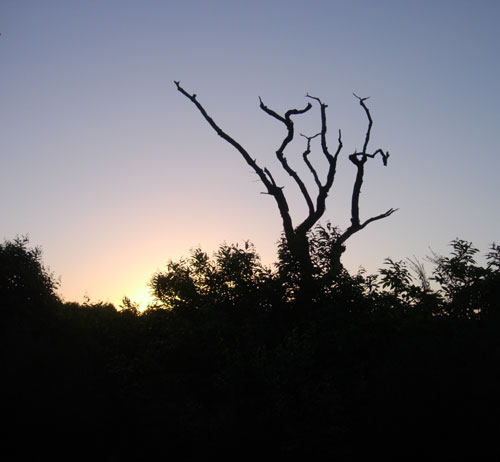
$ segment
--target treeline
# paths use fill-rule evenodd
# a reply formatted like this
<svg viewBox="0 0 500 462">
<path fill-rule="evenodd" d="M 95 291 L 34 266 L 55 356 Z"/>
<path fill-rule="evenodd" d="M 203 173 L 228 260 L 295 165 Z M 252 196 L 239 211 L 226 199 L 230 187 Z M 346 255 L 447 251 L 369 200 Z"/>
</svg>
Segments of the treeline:
<svg viewBox="0 0 500 462">
<path fill-rule="evenodd" d="M 428 277 L 419 260 L 388 261 L 377 275 L 350 274 L 329 264 L 329 246 L 333 229 L 317 227 L 310 239 L 314 265 L 315 292 L 301 293 L 295 269 L 283 242 L 276 269 L 265 268 L 252 245 L 222 245 L 212 257 L 198 249 L 184 260 L 169 263 L 165 271 L 154 275 L 150 284 L 157 301 L 142 313 L 126 298 L 118 308 L 106 303 L 67 303 L 57 298 L 57 282 L 43 264 L 41 252 L 22 238 L 0 244 L 1 362 L 1 414 L 11 433 L 49 435 L 52 450 L 70 442 L 69 460 L 82 453 L 99 460 L 150 460 L 156 456 L 198 460 L 213 455 L 231 455 L 234 459 L 279 457 L 317 459 L 375 454 L 428 457 L 499 455 L 497 444 L 500 428 L 500 246 L 493 245 L 481 266 L 475 259 L 479 252 L 467 241 L 453 240 L 450 256 L 431 255 L 433 269 Z"/>
</svg>

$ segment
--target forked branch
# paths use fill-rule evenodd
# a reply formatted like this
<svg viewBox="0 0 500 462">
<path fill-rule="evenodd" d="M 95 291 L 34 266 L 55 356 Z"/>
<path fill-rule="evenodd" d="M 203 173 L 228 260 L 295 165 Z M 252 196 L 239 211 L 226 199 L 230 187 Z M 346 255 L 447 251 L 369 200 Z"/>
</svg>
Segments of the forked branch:
<svg viewBox="0 0 500 462">
<path fill-rule="evenodd" d="M 308 158 L 308 157 L 311 152 L 310 143 L 311 145 L 311 140 L 315 138 L 321 134 L 322 133 L 317 133 L 317 134 L 310 137 L 307 136 L 302 134 L 300 135 L 307 139 L 307 144 L 306 149 L 303 154 L 303 159 L 307 166 L 311 172 L 315 181 L 315 182 L 320 190 L 322 186 L 317 173 L 315 169 L 312 165 Z"/>
<path fill-rule="evenodd" d="M 307 94 L 306 97 L 315 100 L 320 105 L 321 121 L 321 128 L 320 135 L 322 152 L 328 163 L 328 169 L 325 183 L 321 184 L 318 176 L 318 181 L 315 180 L 319 187 L 315 210 L 297 227 L 297 231 L 301 233 L 305 233 L 311 229 L 314 225 L 323 215 L 326 209 L 326 200 L 334 182 L 336 171 L 337 160 L 343 146 L 341 138 L 341 132 L 339 129 L 338 146 L 334 156 L 330 153 L 327 145 L 326 136 L 327 131 L 326 112 L 327 104 L 325 104 L 318 98 Z M 315 169 L 309 168 L 314 175 Z M 309 145 L 310 140 L 308 140 L 308 149 Z"/>
<path fill-rule="evenodd" d="M 257 164 L 256 160 L 249 155 L 249 154 L 238 142 L 219 127 L 196 98 L 196 94 L 190 94 L 182 88 L 179 81 L 174 81 L 178 91 L 188 98 L 194 104 L 205 119 L 218 135 L 234 147 L 242 156 L 250 167 L 252 168 L 266 188 L 268 194 L 274 197 L 277 204 L 286 234 L 293 233 L 293 226 L 291 217 L 289 213 L 289 207 L 283 192 L 283 188 L 279 188 L 267 168 L 263 169 Z"/>
<path fill-rule="evenodd" d="M 374 152 L 370 154 L 368 151 L 368 146 L 370 139 L 373 122 L 370 112 L 365 102 L 368 98 L 362 98 L 354 94 L 359 101 L 364 110 L 368 120 L 368 124 L 362 152 L 355 152 L 349 155 L 350 161 L 355 165 L 357 170 L 351 200 L 351 224 L 339 238 L 339 242 L 342 243 L 355 233 L 365 227 L 370 223 L 388 217 L 397 210 L 392 208 L 381 214 L 370 218 L 361 223 L 360 219 L 359 208 L 359 203 L 364 176 L 364 169 L 366 161 L 370 158 L 374 158 L 378 153 L 382 158 L 383 163 L 386 167 L 389 156 L 389 151 L 385 152 L 381 149 L 378 149 Z"/>
<path fill-rule="evenodd" d="M 278 186 L 269 169 L 260 167 L 254 158 L 233 138 L 221 129 L 198 101 L 195 94 L 190 94 L 180 86 L 180 82 L 175 81 L 176 89 L 190 100 L 217 134 L 235 148 L 258 176 L 266 189 L 266 194 L 273 196 L 278 206 L 283 223 L 285 236 L 290 247 L 301 267 L 301 271 L 306 273 L 311 271 L 312 265 L 308 247 L 307 234 L 323 215 L 326 209 L 326 200 L 335 180 L 337 161 L 343 146 L 341 133 L 339 129 L 337 149 L 334 154 L 330 153 L 327 144 L 327 128 L 326 111 L 327 105 L 318 98 L 307 93 L 306 97 L 319 104 L 321 119 L 321 131 L 313 136 L 300 135 L 307 139 L 306 148 L 302 155 L 303 160 L 311 173 L 318 190 L 315 203 L 304 182 L 290 165 L 285 155 L 285 150 L 295 137 L 295 130 L 292 116 L 303 115 L 313 107 L 310 102 L 302 109 L 290 109 L 283 116 L 266 106 L 260 98 L 260 108 L 269 115 L 285 125 L 286 135 L 275 153 L 281 166 L 297 185 L 308 206 L 308 216 L 294 229 L 283 187 Z M 389 152 L 378 149 L 372 153 L 368 152 L 373 122 L 370 112 L 365 102 L 369 98 L 361 98 L 355 95 L 369 120 L 361 153 L 356 151 L 347 157 L 356 166 L 356 174 L 351 199 L 351 224 L 337 239 L 338 260 L 343 250 L 343 243 L 354 234 L 373 222 L 388 217 L 397 210 L 392 208 L 383 213 L 361 221 L 359 211 L 359 202 L 364 176 L 364 168 L 367 160 L 379 155 L 386 167 L 389 156 Z M 323 183 L 318 172 L 308 157 L 311 152 L 311 141 L 320 136 L 321 151 L 328 165 L 325 181 Z"/>
<path fill-rule="evenodd" d="M 273 110 L 267 107 L 260 97 L 260 108 L 269 115 L 286 125 L 287 133 L 280 146 L 276 151 L 276 156 L 283 168 L 295 182 L 299 188 L 306 202 L 310 214 L 314 213 L 314 205 L 306 186 L 295 170 L 291 168 L 285 156 L 284 152 L 289 143 L 293 140 L 295 134 L 294 129 L 294 124 L 291 118 L 294 115 L 304 114 L 311 109 L 312 106 L 309 102 L 304 109 L 292 109 L 287 111 L 283 117 Z"/>
</svg>

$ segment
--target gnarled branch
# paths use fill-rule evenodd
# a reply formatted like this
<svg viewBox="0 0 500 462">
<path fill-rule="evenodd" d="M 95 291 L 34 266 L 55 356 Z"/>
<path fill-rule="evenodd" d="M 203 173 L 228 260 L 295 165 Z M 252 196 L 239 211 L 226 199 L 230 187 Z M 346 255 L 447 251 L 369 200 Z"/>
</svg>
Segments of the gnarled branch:
<svg viewBox="0 0 500 462">
<path fill-rule="evenodd" d="M 235 148 L 257 175 L 266 188 L 266 194 L 273 196 L 277 204 L 283 222 L 284 232 L 290 249 L 300 266 L 303 277 L 312 279 L 312 265 L 307 234 L 323 215 L 326 209 L 326 200 L 334 182 L 338 157 L 343 147 L 341 130 L 338 134 L 338 143 L 336 151 L 333 156 L 329 151 L 326 138 L 327 131 L 326 112 L 327 105 L 318 98 L 307 94 L 306 96 L 319 104 L 321 117 L 321 131 L 313 136 L 300 135 L 306 138 L 307 145 L 302 157 L 313 177 L 318 190 L 315 204 L 304 182 L 290 166 L 284 152 L 295 135 L 292 116 L 304 114 L 313 107 L 310 102 L 302 109 L 290 109 L 283 116 L 266 106 L 260 98 L 260 108 L 269 115 L 285 125 L 287 132 L 275 154 L 282 167 L 295 182 L 299 188 L 308 206 L 308 215 L 297 227 L 293 227 L 288 205 L 282 187 L 278 186 L 271 173 L 267 168 L 261 168 L 258 164 L 241 145 L 218 126 L 197 99 L 195 94 L 190 94 L 181 87 L 180 82 L 174 81 L 178 91 L 190 100 L 217 134 Z M 390 153 L 379 149 L 370 154 L 368 150 L 373 122 L 369 109 L 364 102 L 369 98 L 361 98 L 354 94 L 364 110 L 368 120 L 368 124 L 361 153 L 356 151 L 348 156 L 357 169 L 351 199 L 351 224 L 338 238 L 336 242 L 337 253 L 335 258 L 339 261 L 344 248 L 343 243 L 354 234 L 373 222 L 388 217 L 397 210 L 392 208 L 383 213 L 361 221 L 359 211 L 359 203 L 364 174 L 364 168 L 368 159 L 380 155 L 386 167 Z M 311 151 L 311 140 L 320 136 L 321 150 L 328 164 L 328 168 L 325 181 L 322 183 L 318 172 L 314 167 L 308 157 Z"/>
<path fill-rule="evenodd" d="M 289 209 L 288 204 L 281 188 L 277 186 L 274 180 L 267 169 L 262 169 L 257 163 L 241 145 L 219 127 L 209 115 L 201 104 L 196 100 L 196 94 L 190 94 L 182 88 L 179 81 L 174 81 L 178 91 L 188 98 L 194 104 L 205 119 L 218 135 L 238 150 L 247 163 L 254 171 L 265 186 L 269 195 L 273 196 L 278 206 L 283 223 L 285 233 L 289 234 L 293 233 L 293 226 L 291 217 L 289 213 Z"/>
<path fill-rule="evenodd" d="M 316 207 L 314 211 L 308 215 L 304 221 L 297 227 L 297 231 L 301 233 L 305 233 L 311 229 L 314 225 L 322 216 L 326 209 L 326 200 L 334 181 L 336 170 L 337 160 L 342 148 L 341 133 L 339 129 L 338 144 L 336 153 L 332 156 L 328 149 L 326 139 L 327 128 L 326 117 L 326 108 L 329 107 L 318 98 L 308 94 L 305 96 L 316 101 L 320 104 L 321 120 L 321 130 L 320 134 L 321 138 L 321 145 L 322 151 L 329 165 L 326 180 L 324 186 L 320 183 L 318 195 L 316 201 Z"/>
<path fill-rule="evenodd" d="M 304 114 L 311 109 L 312 106 L 309 102 L 304 109 L 292 109 L 287 111 L 284 117 L 280 115 L 273 110 L 267 107 L 263 102 L 261 98 L 259 98 L 260 102 L 260 108 L 265 112 L 286 125 L 287 133 L 276 153 L 277 158 L 281 164 L 283 168 L 296 183 L 298 186 L 307 204 L 310 214 L 314 214 L 314 205 L 306 186 L 295 170 L 291 168 L 284 154 L 284 150 L 293 139 L 294 137 L 294 124 L 291 118 L 294 115 Z"/>
<path fill-rule="evenodd" d="M 389 157 L 389 151 L 385 152 L 381 149 L 377 149 L 373 154 L 368 153 L 368 146 L 370 139 L 373 122 L 370 112 L 365 102 L 368 98 L 362 98 L 353 93 L 360 103 L 364 110 L 368 120 L 368 124 L 362 152 L 355 152 L 349 155 L 349 160 L 355 165 L 357 170 L 351 200 L 351 224 L 339 238 L 339 242 L 345 242 L 351 236 L 365 227 L 370 223 L 388 217 L 398 209 L 391 208 L 386 212 L 376 216 L 372 217 L 361 223 L 359 212 L 359 203 L 364 176 L 364 167 L 368 158 L 374 158 L 378 153 L 382 158 L 384 166 L 387 166 L 387 162 Z"/>
<path fill-rule="evenodd" d="M 317 134 L 310 137 L 307 136 L 302 134 L 300 135 L 307 139 L 307 145 L 306 149 L 303 154 L 303 159 L 306 164 L 311 172 L 316 184 L 320 190 L 322 186 L 317 173 L 315 169 L 312 165 L 308 158 L 309 153 L 310 154 L 311 150 L 310 148 L 311 140 L 315 138 L 321 134 L 322 133 L 317 133 Z"/>
</svg>

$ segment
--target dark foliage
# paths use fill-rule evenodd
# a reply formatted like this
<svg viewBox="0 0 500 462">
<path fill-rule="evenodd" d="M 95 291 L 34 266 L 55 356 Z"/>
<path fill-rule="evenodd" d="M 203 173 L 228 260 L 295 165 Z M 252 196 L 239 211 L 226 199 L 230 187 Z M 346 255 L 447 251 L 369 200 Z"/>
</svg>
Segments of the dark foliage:
<svg viewBox="0 0 500 462">
<path fill-rule="evenodd" d="M 27 310 L 44 308 L 58 299 L 55 293 L 58 283 L 50 272 L 43 265 L 40 248 L 28 248 L 29 241 L 27 237 L 18 237 L 11 241 L 6 241 L 0 245 L 0 292 L 2 296 L 2 306 L 4 310 L 17 309 Z"/>
<path fill-rule="evenodd" d="M 498 441 L 500 335 L 499 303 L 500 248 L 493 246 L 482 267 L 475 262 L 476 249 L 466 241 L 454 240 L 450 257 L 432 256 L 435 267 L 429 279 L 419 262 L 389 260 L 377 276 L 330 271 L 328 246 L 336 242 L 333 228 L 318 228 L 311 235 L 316 278 L 322 291 L 308 302 L 294 300 L 294 273 L 283 246 L 277 271 L 262 266 L 253 246 L 222 245 L 213 258 L 198 249 L 186 260 L 170 263 L 165 272 L 154 275 L 151 284 L 158 301 L 142 314 L 126 299 L 120 311 L 105 303 L 62 303 L 54 294 L 55 283 L 41 263 L 39 251 L 29 249 L 24 239 L 2 245 L 1 300 L 8 300 L 9 313 L 19 307 L 16 323 L 3 310 L 1 413 L 11 433 L 19 432 L 27 442 L 38 434 L 46 444 L 51 441 L 49 454 L 72 460 L 78 456 L 111 461 L 168 459 L 199 460 L 213 455 L 235 459 L 282 457 L 288 459 L 334 459 L 376 454 L 406 458 L 499 456 Z M 26 445 L 18 449 L 19 454 L 31 447 L 40 455 L 43 446 Z M 69 442 L 70 452 L 61 449 Z"/>
</svg>

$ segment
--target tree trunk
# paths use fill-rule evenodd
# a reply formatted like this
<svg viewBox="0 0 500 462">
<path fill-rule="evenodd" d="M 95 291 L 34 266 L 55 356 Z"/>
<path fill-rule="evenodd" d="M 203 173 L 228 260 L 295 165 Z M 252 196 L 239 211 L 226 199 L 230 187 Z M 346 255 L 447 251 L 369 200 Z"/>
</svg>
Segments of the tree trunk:
<svg viewBox="0 0 500 462">
<path fill-rule="evenodd" d="M 289 250 L 293 260 L 297 266 L 297 270 L 299 275 L 299 287 L 298 298 L 302 301 L 309 301 L 317 297 L 317 291 L 318 287 L 314 278 L 314 267 L 310 253 L 309 241 L 306 233 L 300 233 L 294 232 L 293 235 L 286 236 Z"/>
</svg>

